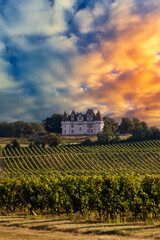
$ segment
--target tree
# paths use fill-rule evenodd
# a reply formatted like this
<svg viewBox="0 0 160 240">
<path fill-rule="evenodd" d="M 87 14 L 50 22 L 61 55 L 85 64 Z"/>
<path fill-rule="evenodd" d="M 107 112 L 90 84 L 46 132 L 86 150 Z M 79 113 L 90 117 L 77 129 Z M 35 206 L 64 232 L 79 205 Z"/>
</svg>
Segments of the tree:
<svg viewBox="0 0 160 240">
<path fill-rule="evenodd" d="M 5 149 L 11 149 L 12 147 L 10 143 L 8 143 L 7 145 L 6 143 Z"/>
<path fill-rule="evenodd" d="M 20 137 L 27 136 L 32 134 L 36 131 L 41 130 L 41 131 L 45 129 L 41 123 L 27 123 L 23 121 L 17 121 L 15 122 L 9 123 L 3 122 L 5 123 L 0 123 L 0 137 Z"/>
<path fill-rule="evenodd" d="M 24 128 L 26 127 L 26 123 L 22 121 L 16 121 L 18 122 L 11 123 L 13 127 L 14 131 L 14 136 L 16 137 L 20 137 L 24 136 Z"/>
<path fill-rule="evenodd" d="M 140 125 L 141 123 L 139 119 L 137 118 L 133 118 L 133 121 L 134 125 Z"/>
<path fill-rule="evenodd" d="M 109 141 L 111 141 L 114 135 L 114 134 L 111 128 L 109 128 L 111 127 L 106 125 L 104 130 L 101 130 L 103 131 L 97 134 L 98 141 L 102 143 L 109 143 Z"/>
<path fill-rule="evenodd" d="M 56 146 L 54 147 L 58 146 L 58 145 L 60 142 L 60 136 L 52 133 L 53 134 L 50 134 L 44 137 L 44 142 L 50 146 L 53 147 L 51 146 Z"/>
<path fill-rule="evenodd" d="M 104 143 L 108 143 L 114 139 L 117 139 L 117 136 L 118 124 L 114 119 L 110 118 L 107 116 L 106 116 L 103 118 L 104 122 L 104 128 L 103 126 L 102 132 L 98 133 L 97 136 L 99 142 Z"/>
<path fill-rule="evenodd" d="M 103 117 L 104 123 L 104 129 L 105 127 L 105 126 L 109 126 L 114 133 L 117 132 L 118 128 L 118 124 L 119 126 L 118 122 L 117 122 L 113 119 L 107 116 L 105 116 Z"/>
<path fill-rule="evenodd" d="M 25 125 L 23 131 L 23 135 L 25 136 L 32 135 L 34 132 L 34 126 L 33 128 L 32 124 L 28 124 L 30 123 L 26 124 Z"/>
<path fill-rule="evenodd" d="M 34 146 L 36 147 L 40 147 L 41 143 L 42 142 L 38 140 L 34 142 Z"/>
<path fill-rule="evenodd" d="M 143 137 L 143 128 L 141 124 L 137 124 L 132 132 L 132 138 L 136 140 L 140 140 L 143 139 L 144 135 Z"/>
<path fill-rule="evenodd" d="M 15 130 L 14 132 L 13 124 L 5 122 L 1 123 L 0 124 L 0 137 L 11 137 L 15 135 Z"/>
<path fill-rule="evenodd" d="M 34 122 L 30 123 L 32 126 L 35 132 L 44 131 L 45 130 L 43 124 L 38 122 Z"/>
<path fill-rule="evenodd" d="M 134 118 L 133 120 L 135 127 L 134 125 L 134 129 L 132 133 L 132 138 L 135 140 L 143 140 L 148 138 L 149 134 L 149 128 L 147 124 L 148 123 L 142 122 L 141 122 L 137 119 Z"/>
<path fill-rule="evenodd" d="M 144 122 L 141 122 L 141 123 L 143 130 L 147 132 L 148 130 L 149 132 L 149 128 L 146 122 L 142 121 Z"/>
<path fill-rule="evenodd" d="M 90 146 L 92 143 L 91 139 L 88 138 L 79 144 L 86 146 Z"/>
<path fill-rule="evenodd" d="M 149 138 L 154 139 L 159 139 L 160 137 L 160 133 L 159 129 L 155 126 L 151 126 L 153 127 L 150 127 L 149 132 Z"/>
<path fill-rule="evenodd" d="M 15 148 L 20 148 L 20 144 L 18 140 L 16 139 L 15 139 L 11 141 L 12 147 Z"/>
<path fill-rule="evenodd" d="M 128 118 L 122 118 L 122 121 L 119 127 L 120 134 L 121 133 L 132 133 L 134 129 L 134 125 L 133 121 L 132 121 Z"/>
<path fill-rule="evenodd" d="M 46 131 L 49 132 L 60 133 L 62 132 L 61 125 L 62 117 L 64 117 L 60 114 L 54 114 L 50 117 L 48 117 L 42 121 L 42 123 L 44 126 Z"/>
<path fill-rule="evenodd" d="M 16 148 L 20 148 L 20 144 L 18 140 L 17 139 L 13 139 L 10 144 L 9 142 L 5 147 L 5 149 L 9 148 L 7 149 Z"/>
</svg>

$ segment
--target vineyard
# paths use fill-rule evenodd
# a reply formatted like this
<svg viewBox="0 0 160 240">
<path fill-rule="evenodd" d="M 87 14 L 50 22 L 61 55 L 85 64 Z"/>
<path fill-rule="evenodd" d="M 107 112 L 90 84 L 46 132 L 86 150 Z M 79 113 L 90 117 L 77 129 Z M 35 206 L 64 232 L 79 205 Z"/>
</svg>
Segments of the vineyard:
<svg viewBox="0 0 160 240">
<path fill-rule="evenodd" d="M 26 212 L 32 214 L 46 213 L 57 214 L 69 214 L 74 213 L 87 214 L 96 213 L 99 218 L 112 219 L 119 217 L 123 220 L 124 217 L 131 217 L 135 219 L 141 218 L 143 219 L 155 217 L 159 217 L 160 211 L 160 177 L 155 175 L 151 176 L 145 176 L 144 178 L 133 175 L 117 176 L 95 176 L 57 176 L 59 177 L 53 176 L 42 176 L 38 178 L 34 177 L 30 177 L 26 178 L 22 177 L 18 179 L 4 178 L 0 178 L 0 210 L 8 213 L 11 212 Z"/>
<path fill-rule="evenodd" d="M 115 174 L 113 175 L 122 174 L 129 174 L 134 173 L 142 175 L 147 174 L 160 174 L 160 140 L 150 140 L 148 141 L 134 142 L 124 143 L 120 143 L 109 145 L 86 146 L 78 145 L 62 146 L 55 148 L 48 147 L 44 148 L 40 147 L 12 149 L 2 150 L 2 158 L 4 165 L 4 174 L 9 177 L 32 176 L 39 176 L 44 175 L 46 176 L 53 175 L 61 176 L 72 175 L 76 176 L 87 175 Z"/>
<path fill-rule="evenodd" d="M 151 141 L 144 141 L 131 143 L 123 143 L 108 145 L 86 146 L 79 145 L 61 146 L 56 148 L 46 147 L 37 147 L 29 148 L 29 147 L 5 149 L 1 149 L 1 161 L 3 161 L 4 177 L 0 179 L 0 210 L 10 212 L 27 212 L 31 214 L 37 213 L 66 214 L 75 213 L 86 214 L 97 213 L 100 218 L 111 219 L 129 217 L 136 218 L 159 217 L 160 211 L 160 140 L 153 140 Z"/>
</svg>

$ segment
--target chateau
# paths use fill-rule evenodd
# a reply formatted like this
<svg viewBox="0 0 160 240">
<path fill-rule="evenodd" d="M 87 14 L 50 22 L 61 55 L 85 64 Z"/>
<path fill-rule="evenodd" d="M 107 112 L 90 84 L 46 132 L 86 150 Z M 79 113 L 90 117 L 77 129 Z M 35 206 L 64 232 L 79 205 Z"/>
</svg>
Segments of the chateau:
<svg viewBox="0 0 160 240">
<path fill-rule="evenodd" d="M 72 112 L 70 115 L 68 113 L 64 112 L 63 118 L 61 123 L 62 125 L 62 135 L 95 135 L 102 130 L 102 129 L 104 125 L 103 119 L 101 114 L 99 111 L 95 114 L 93 110 L 92 109 L 88 109 L 86 113 L 84 114 L 73 111 Z"/>
</svg>

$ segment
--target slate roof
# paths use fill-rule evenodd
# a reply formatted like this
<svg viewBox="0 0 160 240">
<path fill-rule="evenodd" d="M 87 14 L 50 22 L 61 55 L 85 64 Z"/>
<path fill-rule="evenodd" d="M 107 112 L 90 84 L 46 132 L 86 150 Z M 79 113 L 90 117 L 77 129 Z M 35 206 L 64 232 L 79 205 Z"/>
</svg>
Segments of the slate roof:
<svg viewBox="0 0 160 240">
<path fill-rule="evenodd" d="M 84 114 L 80 113 L 82 112 L 78 113 L 78 111 L 76 114 L 74 110 L 72 111 L 70 115 L 65 111 L 63 115 L 62 122 L 69 121 L 71 121 L 71 116 L 72 116 L 73 121 L 77 121 L 78 116 L 81 114 L 83 117 L 83 121 L 87 121 L 87 116 L 91 116 L 92 114 L 93 118 L 93 121 L 103 121 L 103 119 L 101 113 L 99 111 L 95 114 L 93 110 L 92 109 L 88 109 L 86 113 Z"/>
</svg>

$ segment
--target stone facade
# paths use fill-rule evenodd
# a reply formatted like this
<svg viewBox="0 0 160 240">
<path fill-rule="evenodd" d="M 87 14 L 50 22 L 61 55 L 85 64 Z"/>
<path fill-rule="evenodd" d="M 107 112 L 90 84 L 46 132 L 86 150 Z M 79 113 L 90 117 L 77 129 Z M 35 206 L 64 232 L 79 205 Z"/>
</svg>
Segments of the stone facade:
<svg viewBox="0 0 160 240">
<path fill-rule="evenodd" d="M 93 110 L 89 108 L 85 114 L 79 113 L 75 113 L 75 111 L 71 111 L 73 112 L 69 115 L 68 113 L 64 112 L 63 118 L 61 123 L 62 125 L 62 135 L 95 135 L 102 130 L 102 129 L 104 125 L 103 119 L 101 114 L 99 111 L 95 114 Z"/>
</svg>

